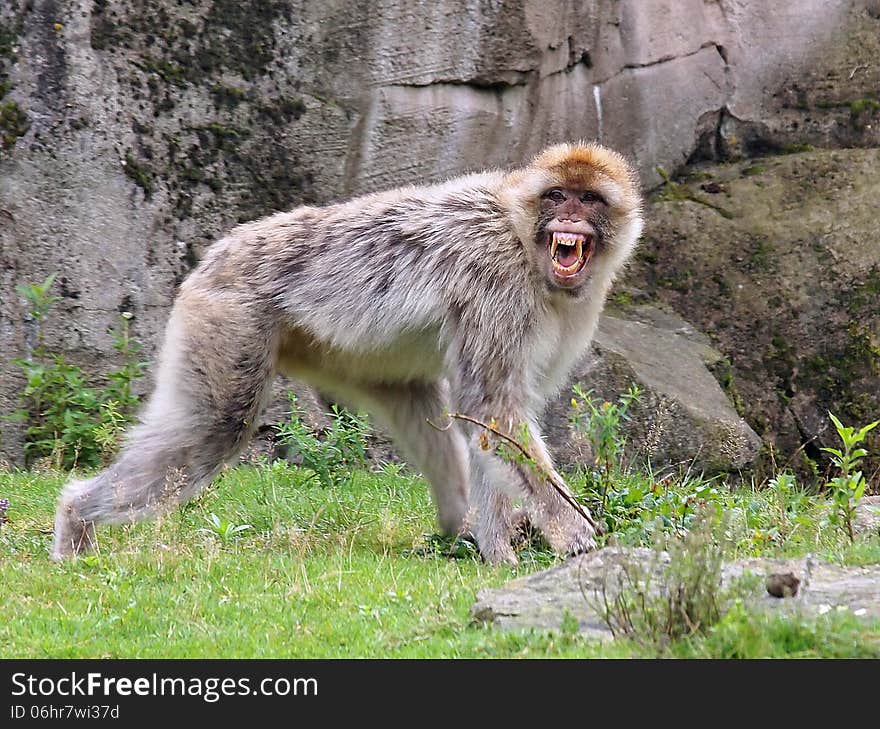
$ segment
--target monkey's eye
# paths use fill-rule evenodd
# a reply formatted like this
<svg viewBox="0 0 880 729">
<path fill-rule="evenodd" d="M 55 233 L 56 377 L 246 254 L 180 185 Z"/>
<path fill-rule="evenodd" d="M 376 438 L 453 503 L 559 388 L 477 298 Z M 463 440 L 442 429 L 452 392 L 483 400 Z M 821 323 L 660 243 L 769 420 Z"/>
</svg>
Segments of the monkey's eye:
<svg viewBox="0 0 880 729">
<path fill-rule="evenodd" d="M 580 198 L 581 202 L 586 203 L 593 203 L 597 202 L 600 203 L 605 204 L 605 201 L 603 197 L 597 193 L 591 191 L 587 191 Z"/>
<path fill-rule="evenodd" d="M 556 203 L 561 203 L 565 202 L 566 198 L 565 194 L 558 188 L 554 188 L 545 193 L 544 197 Z"/>
</svg>

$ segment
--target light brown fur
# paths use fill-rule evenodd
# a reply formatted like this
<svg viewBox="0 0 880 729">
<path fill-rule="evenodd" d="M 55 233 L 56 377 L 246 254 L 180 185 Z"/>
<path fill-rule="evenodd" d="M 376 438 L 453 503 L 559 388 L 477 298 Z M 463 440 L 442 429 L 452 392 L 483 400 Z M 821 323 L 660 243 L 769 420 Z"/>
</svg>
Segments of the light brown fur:
<svg viewBox="0 0 880 729">
<path fill-rule="evenodd" d="M 514 499 L 522 498 L 533 522 L 561 554 L 593 547 L 593 529 L 533 469 L 506 461 L 478 446 L 479 434 L 457 426 L 440 433 L 426 424 L 455 409 L 512 431 L 527 423 L 530 448 L 547 470 L 553 467 L 536 422 L 547 398 L 562 386 L 572 365 L 588 346 L 610 285 L 632 251 L 641 229 L 640 200 L 636 175 L 622 157 L 595 144 L 552 146 L 523 169 L 463 176 L 438 185 L 385 191 L 323 208 L 303 207 L 240 226 L 214 245 L 183 285 L 173 308 L 162 349 L 155 392 L 116 462 L 92 479 L 68 483 L 58 503 L 53 557 L 73 556 L 92 542 L 94 524 L 144 518 L 165 504 L 189 498 L 244 448 L 277 370 L 305 379 L 335 398 L 368 409 L 391 431 L 404 454 L 430 481 L 441 528 L 452 534 L 471 528 L 486 560 L 516 562 L 511 543 Z M 596 252 L 570 284 L 560 285 L 548 271 L 546 192 L 556 186 L 600 194 L 602 203 L 567 203 L 587 216 Z"/>
</svg>

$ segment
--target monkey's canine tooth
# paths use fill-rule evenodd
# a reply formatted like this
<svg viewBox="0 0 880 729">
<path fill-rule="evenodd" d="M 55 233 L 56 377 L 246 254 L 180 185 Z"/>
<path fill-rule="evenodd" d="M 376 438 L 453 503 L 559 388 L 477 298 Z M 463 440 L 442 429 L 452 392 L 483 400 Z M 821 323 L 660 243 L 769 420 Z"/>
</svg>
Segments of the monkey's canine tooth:
<svg viewBox="0 0 880 729">
<path fill-rule="evenodd" d="M 558 246 L 559 245 L 558 234 L 554 232 L 552 237 L 550 254 L 551 258 L 555 257 Z"/>
</svg>

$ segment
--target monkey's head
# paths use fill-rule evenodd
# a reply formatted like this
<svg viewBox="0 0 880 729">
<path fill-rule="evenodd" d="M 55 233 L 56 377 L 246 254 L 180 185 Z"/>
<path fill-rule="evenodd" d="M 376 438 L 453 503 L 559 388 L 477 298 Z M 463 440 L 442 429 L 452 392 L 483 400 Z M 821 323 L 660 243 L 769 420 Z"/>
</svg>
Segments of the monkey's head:
<svg viewBox="0 0 880 729">
<path fill-rule="evenodd" d="M 530 166 L 510 174 L 518 204 L 512 207 L 514 226 L 526 249 L 527 256 L 551 289 L 577 294 L 592 280 L 601 280 L 600 286 L 607 286 L 633 251 L 642 226 L 639 184 L 635 171 L 620 154 L 596 144 L 561 144 L 546 149 L 534 159 Z"/>
</svg>

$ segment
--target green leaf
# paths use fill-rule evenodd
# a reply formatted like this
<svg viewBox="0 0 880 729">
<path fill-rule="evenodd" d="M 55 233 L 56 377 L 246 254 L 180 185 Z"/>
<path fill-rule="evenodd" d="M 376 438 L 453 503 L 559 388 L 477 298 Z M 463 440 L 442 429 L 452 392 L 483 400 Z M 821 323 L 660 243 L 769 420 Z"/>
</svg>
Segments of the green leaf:
<svg viewBox="0 0 880 729">
<path fill-rule="evenodd" d="M 856 487 L 853 493 L 853 498 L 856 502 L 861 499 L 866 487 L 867 483 L 863 478 Z"/>
<path fill-rule="evenodd" d="M 859 431 L 859 436 L 863 437 L 870 431 L 876 427 L 880 424 L 880 419 L 865 426 Z"/>
<path fill-rule="evenodd" d="M 848 431 L 850 435 L 852 432 L 852 428 L 848 428 L 842 424 L 842 422 L 833 414 L 829 411 L 829 416 L 833 423 L 839 435 L 844 442 L 848 441 L 844 434 Z"/>
</svg>

